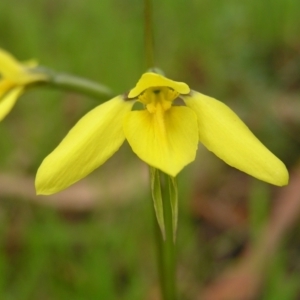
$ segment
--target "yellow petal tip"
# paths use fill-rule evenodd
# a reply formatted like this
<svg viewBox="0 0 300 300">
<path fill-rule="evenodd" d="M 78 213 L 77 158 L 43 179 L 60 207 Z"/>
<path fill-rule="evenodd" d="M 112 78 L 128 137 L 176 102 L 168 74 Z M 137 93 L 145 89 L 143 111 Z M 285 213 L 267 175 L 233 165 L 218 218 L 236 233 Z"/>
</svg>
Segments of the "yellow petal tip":
<svg viewBox="0 0 300 300">
<path fill-rule="evenodd" d="M 282 162 L 282 166 L 278 172 L 277 178 L 274 179 L 274 183 L 272 184 L 279 186 L 284 186 L 288 185 L 289 181 L 289 175 L 288 171 L 283 163 Z"/>
</svg>

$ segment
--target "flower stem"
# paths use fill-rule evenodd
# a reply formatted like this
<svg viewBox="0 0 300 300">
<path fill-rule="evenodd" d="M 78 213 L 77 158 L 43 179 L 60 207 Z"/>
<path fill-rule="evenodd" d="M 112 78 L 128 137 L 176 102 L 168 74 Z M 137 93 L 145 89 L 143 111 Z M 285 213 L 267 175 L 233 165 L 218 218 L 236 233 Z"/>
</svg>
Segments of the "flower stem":
<svg viewBox="0 0 300 300">
<path fill-rule="evenodd" d="M 69 74 L 64 73 L 60 73 L 45 67 L 39 67 L 35 69 L 36 72 L 43 73 L 48 77 L 44 84 L 46 84 L 51 87 L 65 90 L 69 90 L 89 96 L 94 97 L 100 99 L 105 99 L 110 98 L 114 96 L 113 92 L 106 86 L 102 84 L 80 77 Z"/>
<path fill-rule="evenodd" d="M 152 0 L 144 0 L 144 27 L 145 47 L 145 52 L 146 68 L 149 69 L 154 68 L 154 41 L 153 32 L 152 11 Z"/>
<path fill-rule="evenodd" d="M 157 247 L 157 252 L 158 266 L 160 274 L 160 282 L 162 297 L 163 300 L 173 300 L 177 299 L 176 294 L 176 275 L 175 252 L 175 246 L 173 236 L 173 228 L 172 209 L 171 204 L 169 200 L 170 196 L 168 186 L 168 176 L 157 170 L 160 176 L 160 179 L 164 179 L 161 185 L 162 189 L 162 199 L 164 212 L 165 230 L 165 239 L 164 239 L 159 226 L 155 218 L 155 235 Z"/>
<path fill-rule="evenodd" d="M 150 167 L 151 187 L 152 196 L 154 201 L 155 223 L 155 236 L 157 247 L 157 257 L 160 279 L 160 283 L 162 296 L 162 300 L 176 300 L 176 277 L 175 254 L 175 237 L 177 220 L 177 202 L 173 200 L 178 196 L 173 194 L 177 187 L 174 187 L 174 179 L 170 179 L 168 175 L 166 175 L 154 168 Z M 144 0 L 144 26 L 145 48 L 145 56 L 146 66 L 148 70 L 155 70 L 154 57 L 154 42 L 152 14 L 152 0 Z M 176 221 L 174 222 L 174 217 Z M 173 228 L 175 223 L 175 228 Z"/>
</svg>

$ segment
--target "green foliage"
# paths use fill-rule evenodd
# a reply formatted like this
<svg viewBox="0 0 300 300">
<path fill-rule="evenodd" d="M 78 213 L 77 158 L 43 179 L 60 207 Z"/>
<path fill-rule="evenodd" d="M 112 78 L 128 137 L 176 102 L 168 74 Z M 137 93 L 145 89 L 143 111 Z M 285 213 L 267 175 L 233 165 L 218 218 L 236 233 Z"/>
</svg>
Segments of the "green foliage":
<svg viewBox="0 0 300 300">
<path fill-rule="evenodd" d="M 140 264 L 146 258 L 153 258 L 152 247 L 144 237 L 151 228 L 145 226 L 142 230 L 132 222 L 128 222 L 137 211 L 135 207 L 125 208 L 131 212 L 121 209 L 112 211 L 108 209 L 93 213 L 68 214 L 64 217 L 51 209 L 42 208 L 18 202 L 10 198 L 11 203 L 5 209 L 6 218 L 1 222 L 2 234 L 2 244 L 0 254 L 0 265 L 1 299 L 8 299 L 107 299 L 142 299 L 145 292 L 145 275 L 153 273 L 153 267 L 146 263 Z M 139 214 L 148 218 L 146 209 L 139 207 Z M 116 226 L 115 220 L 120 222 L 121 226 Z M 142 248 L 143 252 L 136 251 Z"/>
<path fill-rule="evenodd" d="M 288 262 L 287 259 L 287 252 L 285 249 L 281 249 L 281 252 L 278 253 L 272 263 L 269 269 L 268 275 L 268 279 L 264 290 L 262 300 L 290 300 L 297 299 L 297 295 L 299 292 L 299 283 L 300 277 L 298 273 L 288 274 L 287 269 Z"/>
</svg>

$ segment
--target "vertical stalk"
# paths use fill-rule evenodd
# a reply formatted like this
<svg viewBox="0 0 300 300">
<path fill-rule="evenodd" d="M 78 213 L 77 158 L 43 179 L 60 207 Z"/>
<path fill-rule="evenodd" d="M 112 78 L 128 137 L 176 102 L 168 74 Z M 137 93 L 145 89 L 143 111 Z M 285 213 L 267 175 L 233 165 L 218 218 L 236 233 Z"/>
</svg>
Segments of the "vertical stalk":
<svg viewBox="0 0 300 300">
<path fill-rule="evenodd" d="M 176 277 L 175 254 L 174 233 L 176 229 L 172 230 L 175 223 L 174 220 L 174 205 L 177 206 L 177 202 L 173 201 L 174 195 L 170 195 L 175 188 L 170 186 L 173 182 L 168 177 L 158 170 L 150 167 L 151 181 L 151 189 L 155 210 L 155 236 L 157 247 L 157 257 L 160 280 L 161 291 L 163 300 L 176 300 Z M 144 26 L 145 48 L 145 58 L 147 70 L 154 68 L 154 41 L 153 32 L 152 9 L 152 0 L 144 0 Z M 177 207 L 175 209 L 176 212 Z"/>
<path fill-rule="evenodd" d="M 144 0 L 144 31 L 145 53 L 146 69 L 150 69 L 154 67 L 154 40 L 153 31 L 152 10 L 152 0 Z"/>
<path fill-rule="evenodd" d="M 158 266 L 160 274 L 160 282 L 162 297 L 163 300 L 176 300 L 176 275 L 175 252 L 175 248 L 173 230 L 172 207 L 171 207 L 169 190 L 168 186 L 169 182 L 168 180 L 168 176 L 157 170 L 156 170 L 160 175 L 162 191 L 162 198 L 164 214 L 165 228 L 165 240 L 158 225 L 156 218 L 155 219 L 155 235 L 157 246 L 157 252 Z"/>
</svg>

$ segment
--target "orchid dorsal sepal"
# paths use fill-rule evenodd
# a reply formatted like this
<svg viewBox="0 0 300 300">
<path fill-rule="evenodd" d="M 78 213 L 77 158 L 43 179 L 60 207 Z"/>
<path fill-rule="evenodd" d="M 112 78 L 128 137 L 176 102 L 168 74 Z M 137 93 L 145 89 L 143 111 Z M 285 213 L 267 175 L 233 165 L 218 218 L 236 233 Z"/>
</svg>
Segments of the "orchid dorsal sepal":
<svg viewBox="0 0 300 300">
<path fill-rule="evenodd" d="M 187 94 L 191 91 L 188 85 L 182 82 L 179 82 L 171 80 L 161 75 L 154 73 L 149 73 L 151 72 L 147 73 L 144 73 L 133 89 L 131 89 L 128 95 L 128 98 L 135 98 L 139 96 L 143 92 L 150 88 L 163 87 L 170 88 L 176 91 L 177 93 L 182 94 Z"/>
</svg>

